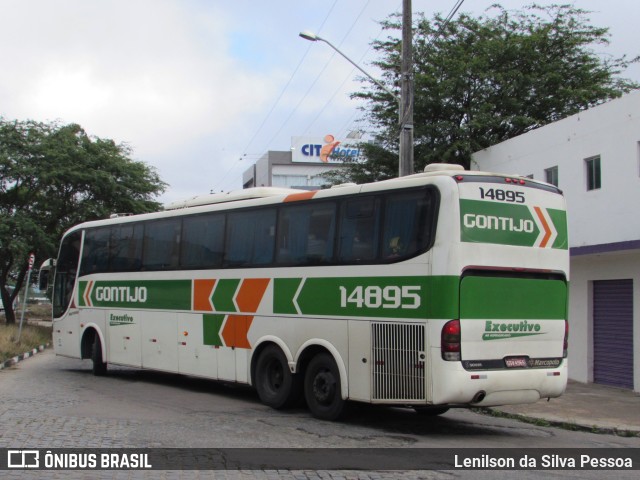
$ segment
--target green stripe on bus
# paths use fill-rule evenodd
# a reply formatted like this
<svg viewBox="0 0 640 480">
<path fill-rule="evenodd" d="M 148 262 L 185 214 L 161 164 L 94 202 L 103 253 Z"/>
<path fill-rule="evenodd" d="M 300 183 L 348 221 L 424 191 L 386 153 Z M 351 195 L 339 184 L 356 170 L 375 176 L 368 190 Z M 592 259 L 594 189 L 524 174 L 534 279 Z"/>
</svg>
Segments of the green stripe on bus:
<svg viewBox="0 0 640 480">
<path fill-rule="evenodd" d="M 548 214 L 556 228 L 558 234 L 551 248 L 558 249 L 565 249 L 565 250 L 569 248 L 568 243 L 567 220 L 567 215 L 566 211 L 562 210 L 552 209 L 547 209 Z"/>
<path fill-rule="evenodd" d="M 203 344 L 213 346 L 223 346 L 223 342 L 220 336 L 220 331 L 226 315 L 222 314 L 203 314 Z"/>
<path fill-rule="evenodd" d="M 217 285 L 212 296 L 212 302 L 216 311 L 232 312 L 236 312 L 236 308 L 233 300 L 239 284 L 241 280 L 239 279 L 223 279 L 218 281 Z"/>
<path fill-rule="evenodd" d="M 80 281 L 80 293 L 79 306 L 88 306 L 84 300 L 86 294 L 89 293 L 89 299 L 93 307 L 100 307 L 142 309 L 185 310 L 191 310 L 191 280 L 139 280 L 135 281 L 98 281 L 92 282 Z M 86 291 L 88 285 L 92 285 L 90 293 Z"/>
<path fill-rule="evenodd" d="M 459 277 L 455 276 L 421 277 L 353 277 L 276 279 L 274 283 L 274 314 L 297 314 L 299 309 L 301 315 L 420 319 L 425 318 L 457 318 Z M 298 287 L 303 280 L 302 288 Z"/>
<path fill-rule="evenodd" d="M 561 210 L 538 207 L 540 213 L 546 212 L 552 223 L 544 228 L 540 227 L 548 220 L 534 217 L 529 206 L 506 203 L 460 199 L 460 216 L 461 242 L 489 243 L 528 247 L 538 246 L 564 249 L 568 249 L 566 212 Z M 545 233 L 551 236 L 554 232 L 557 236 L 552 245 L 535 245 L 540 238 L 544 238 Z"/>
<path fill-rule="evenodd" d="M 470 276 L 463 278 L 461 283 L 460 302 L 460 319 L 494 319 L 501 320 L 510 319 L 515 320 L 538 319 L 567 319 L 567 283 L 561 280 L 514 278 Z"/>
<path fill-rule="evenodd" d="M 274 313 L 285 314 L 298 314 L 293 300 L 296 293 L 302 281 L 302 278 L 276 278 L 274 281 Z"/>
</svg>

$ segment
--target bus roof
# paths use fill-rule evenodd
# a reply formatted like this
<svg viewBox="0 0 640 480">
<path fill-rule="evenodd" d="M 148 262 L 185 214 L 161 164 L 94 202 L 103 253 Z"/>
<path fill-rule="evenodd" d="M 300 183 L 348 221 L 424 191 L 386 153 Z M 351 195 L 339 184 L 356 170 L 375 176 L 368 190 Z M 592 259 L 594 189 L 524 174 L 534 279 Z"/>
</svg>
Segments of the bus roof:
<svg viewBox="0 0 640 480">
<path fill-rule="evenodd" d="M 303 193 L 307 190 L 272 187 L 258 187 L 214 194 L 195 196 L 191 198 L 172 202 L 164 206 L 164 210 L 172 210 L 212 204 L 229 202 L 259 198 L 264 198 L 276 196 L 284 196 L 297 193 Z"/>
<path fill-rule="evenodd" d="M 188 199 L 172 202 L 164 206 L 163 211 L 137 215 L 119 214 L 113 215 L 108 219 L 103 219 L 86 222 L 76 225 L 68 230 L 65 234 L 80 228 L 93 227 L 105 225 L 182 215 L 184 213 L 198 213 L 206 210 L 206 206 L 237 202 L 243 206 L 246 202 L 255 205 L 251 200 L 266 200 L 266 203 L 275 203 L 302 200 L 314 198 L 326 198 L 330 197 L 399 188 L 406 186 L 417 186 L 422 183 L 421 179 L 440 177 L 480 177 L 515 178 L 526 181 L 527 185 L 531 186 L 535 185 L 539 188 L 552 189 L 560 193 L 562 192 L 552 185 L 519 175 L 509 175 L 505 174 L 466 170 L 460 165 L 439 163 L 427 165 L 423 171 L 411 175 L 365 184 L 355 184 L 351 183 L 336 185 L 329 189 L 319 190 L 309 190 L 272 187 L 258 187 L 213 194 L 196 196 Z"/>
</svg>

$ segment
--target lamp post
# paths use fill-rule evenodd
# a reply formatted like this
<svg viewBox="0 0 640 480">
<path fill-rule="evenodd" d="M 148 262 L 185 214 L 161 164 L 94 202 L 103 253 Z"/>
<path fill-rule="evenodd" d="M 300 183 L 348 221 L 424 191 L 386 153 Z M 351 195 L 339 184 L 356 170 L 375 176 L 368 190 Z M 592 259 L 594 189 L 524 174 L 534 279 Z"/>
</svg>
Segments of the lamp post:
<svg viewBox="0 0 640 480">
<path fill-rule="evenodd" d="M 373 77 L 361 67 L 347 56 L 329 41 L 309 31 L 305 31 L 298 34 L 303 38 L 310 41 L 320 41 L 327 44 L 355 67 L 374 83 L 395 99 L 398 104 L 399 115 L 400 139 L 399 176 L 404 176 L 413 173 L 413 102 L 409 93 L 411 87 L 410 83 L 405 87 L 405 78 L 411 80 L 410 76 L 403 73 L 402 78 L 402 97 L 399 97 L 381 82 Z M 411 112 L 406 112 L 409 106 Z M 403 60 L 403 71 L 405 67 Z"/>
</svg>

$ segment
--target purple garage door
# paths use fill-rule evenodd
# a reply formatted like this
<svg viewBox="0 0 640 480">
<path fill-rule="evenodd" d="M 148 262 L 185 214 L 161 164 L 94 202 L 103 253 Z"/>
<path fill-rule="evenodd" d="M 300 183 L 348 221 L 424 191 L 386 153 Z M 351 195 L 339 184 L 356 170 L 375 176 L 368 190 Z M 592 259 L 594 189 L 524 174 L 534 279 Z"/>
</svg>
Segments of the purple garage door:
<svg viewBox="0 0 640 480">
<path fill-rule="evenodd" d="M 621 280 L 593 281 L 594 363 L 594 382 L 607 385 L 631 389 L 633 388 L 633 279 Z"/>
</svg>

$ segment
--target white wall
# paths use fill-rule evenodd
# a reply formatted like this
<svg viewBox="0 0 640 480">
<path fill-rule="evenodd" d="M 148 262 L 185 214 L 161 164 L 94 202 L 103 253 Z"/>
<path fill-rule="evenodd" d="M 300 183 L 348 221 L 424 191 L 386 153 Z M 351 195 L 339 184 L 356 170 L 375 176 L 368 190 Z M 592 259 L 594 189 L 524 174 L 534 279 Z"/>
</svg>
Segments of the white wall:
<svg viewBox="0 0 640 480">
<path fill-rule="evenodd" d="M 473 169 L 510 174 L 533 175 L 536 180 L 545 180 L 545 169 L 558 166 L 558 187 L 563 190 L 567 201 L 570 247 L 579 247 L 640 240 L 640 90 L 533 131 L 474 154 L 472 164 Z M 571 256 L 569 312 L 570 333 L 569 378 L 585 382 L 593 382 L 593 347 L 592 282 L 598 280 L 633 279 L 634 291 L 634 391 L 640 391 L 640 249 L 623 252 Z M 602 181 L 600 190 L 587 191 L 585 159 L 600 155 Z"/>
<path fill-rule="evenodd" d="M 640 202 L 640 90 L 520 136 L 474 154 L 471 168 L 502 173 L 527 175 L 533 174 L 535 179 L 545 181 L 544 169 L 558 165 L 559 188 L 564 191 L 568 206 L 569 236 L 570 246 L 574 247 L 612 243 L 640 239 L 640 219 L 638 213 Z M 587 191 L 585 159 L 597 155 L 601 156 L 602 186 L 599 190 Z"/>
</svg>

